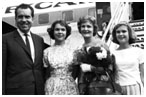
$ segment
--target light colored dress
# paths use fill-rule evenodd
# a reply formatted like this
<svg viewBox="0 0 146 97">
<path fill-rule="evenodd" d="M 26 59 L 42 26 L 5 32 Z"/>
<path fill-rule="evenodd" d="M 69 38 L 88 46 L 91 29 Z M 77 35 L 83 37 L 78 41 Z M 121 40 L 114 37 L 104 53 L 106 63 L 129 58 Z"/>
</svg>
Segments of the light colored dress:
<svg viewBox="0 0 146 97">
<path fill-rule="evenodd" d="M 48 95 L 78 95 L 79 93 L 76 83 L 71 74 L 72 74 L 71 70 L 69 69 L 71 69 L 74 62 L 73 63 L 74 57 L 73 50 L 68 46 L 66 45 L 62 45 L 64 46 L 54 46 L 47 48 L 44 52 L 44 66 L 46 67 L 50 66 L 51 70 L 50 73 L 50 77 L 46 80 L 45 87 L 45 94 Z"/>
<path fill-rule="evenodd" d="M 140 48 L 135 47 L 131 47 L 131 48 L 121 50 L 117 50 L 113 52 L 116 58 L 117 70 L 118 74 L 117 72 L 116 82 L 120 84 L 122 87 L 123 91 L 125 95 L 139 95 L 144 93 L 142 93 L 143 91 L 143 87 L 142 82 L 140 76 L 140 74 L 139 65 L 143 63 L 144 61 L 144 53 L 142 49 Z"/>
</svg>

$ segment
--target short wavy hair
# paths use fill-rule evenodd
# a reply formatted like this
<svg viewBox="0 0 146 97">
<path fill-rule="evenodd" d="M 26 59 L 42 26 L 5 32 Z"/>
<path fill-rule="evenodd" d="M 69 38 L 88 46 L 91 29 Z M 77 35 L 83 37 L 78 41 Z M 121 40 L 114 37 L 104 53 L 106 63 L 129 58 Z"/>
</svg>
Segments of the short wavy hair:
<svg viewBox="0 0 146 97">
<path fill-rule="evenodd" d="M 92 23 L 94 31 L 93 32 L 93 36 L 95 36 L 96 35 L 98 30 L 98 26 L 96 22 L 96 18 L 92 16 L 86 16 L 79 18 L 79 21 L 77 23 L 78 29 L 81 34 L 81 27 L 82 23 L 84 23 L 88 22 Z"/>
<path fill-rule="evenodd" d="M 16 19 L 18 12 L 17 14 L 18 9 L 25 9 L 29 8 L 31 11 L 31 16 L 34 17 L 34 10 L 29 4 L 25 4 L 24 3 L 20 4 L 20 5 L 16 7 L 15 12 L 15 17 Z"/>
<path fill-rule="evenodd" d="M 51 28 L 48 28 L 47 31 L 51 38 L 52 39 L 54 40 L 55 39 L 54 35 L 54 31 L 56 24 L 59 24 L 65 27 L 66 29 L 66 36 L 65 40 L 71 33 L 71 27 L 63 20 L 57 20 L 54 22 L 53 23 L 51 26 Z"/>
<path fill-rule="evenodd" d="M 126 26 L 129 34 L 129 44 L 135 43 L 136 41 L 137 36 L 136 35 L 134 31 L 130 25 L 128 25 L 130 24 L 124 21 L 122 22 L 121 22 L 114 26 L 116 27 L 113 28 L 112 35 L 112 39 L 113 37 L 112 41 L 117 44 L 119 44 L 119 43 L 116 36 L 116 31 L 119 27 L 124 26 Z"/>
</svg>

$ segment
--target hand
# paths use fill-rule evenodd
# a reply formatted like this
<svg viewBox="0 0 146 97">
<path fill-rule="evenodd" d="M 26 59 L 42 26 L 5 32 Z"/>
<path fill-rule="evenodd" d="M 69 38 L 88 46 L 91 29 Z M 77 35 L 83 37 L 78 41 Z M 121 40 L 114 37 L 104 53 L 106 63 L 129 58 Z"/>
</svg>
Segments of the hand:
<svg viewBox="0 0 146 97">
<path fill-rule="evenodd" d="M 105 72 L 103 67 L 95 67 L 91 66 L 91 70 L 95 72 L 97 74 L 101 74 L 102 73 L 103 74 Z"/>
<path fill-rule="evenodd" d="M 83 72 L 86 72 L 91 71 L 91 65 L 83 63 L 80 65 L 80 66 Z"/>
<path fill-rule="evenodd" d="M 105 75 L 101 75 L 101 78 L 100 79 L 104 81 L 108 81 L 110 79 Z"/>
</svg>

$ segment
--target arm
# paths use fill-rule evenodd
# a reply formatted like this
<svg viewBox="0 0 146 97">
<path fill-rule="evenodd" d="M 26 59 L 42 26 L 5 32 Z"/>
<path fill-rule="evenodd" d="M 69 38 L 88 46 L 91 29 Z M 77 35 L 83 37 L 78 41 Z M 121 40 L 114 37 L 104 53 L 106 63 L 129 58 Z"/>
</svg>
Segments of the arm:
<svg viewBox="0 0 146 97">
<path fill-rule="evenodd" d="M 45 75 L 44 79 L 45 77 L 45 82 L 50 76 L 50 70 L 51 72 L 50 67 L 49 65 L 48 68 L 47 66 L 44 70 L 45 72 L 44 76 Z"/>
<path fill-rule="evenodd" d="M 138 51 L 139 56 L 138 57 L 139 65 L 139 69 L 141 80 L 144 87 L 144 50 L 139 48 L 139 53 Z"/>
<path fill-rule="evenodd" d="M 103 67 L 99 67 L 91 66 L 91 71 L 92 71 L 96 73 L 100 73 L 104 71 L 104 68 Z"/>
<path fill-rule="evenodd" d="M 79 64 L 77 65 L 78 64 L 74 64 L 68 69 L 70 69 L 72 73 L 72 77 L 73 77 L 75 81 L 77 77 L 78 79 L 80 69 L 80 65 Z"/>
<path fill-rule="evenodd" d="M 85 77 L 85 73 L 80 69 L 79 71 L 78 82 L 78 87 L 80 95 L 85 95 L 87 85 L 84 78 Z"/>
<path fill-rule="evenodd" d="M 143 86 L 144 86 L 144 63 L 140 64 L 139 68 L 140 70 L 140 75 Z"/>
<path fill-rule="evenodd" d="M 50 73 L 51 69 L 50 68 L 50 64 L 48 60 L 48 50 L 46 49 L 45 48 L 43 56 L 44 70 L 44 78 L 46 81 L 49 76 L 50 78 Z"/>
</svg>

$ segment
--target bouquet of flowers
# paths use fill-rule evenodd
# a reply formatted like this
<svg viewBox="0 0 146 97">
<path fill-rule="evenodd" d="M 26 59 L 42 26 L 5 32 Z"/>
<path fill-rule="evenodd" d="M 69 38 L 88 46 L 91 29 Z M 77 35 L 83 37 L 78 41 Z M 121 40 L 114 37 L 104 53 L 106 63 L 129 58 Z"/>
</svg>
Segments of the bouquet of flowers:
<svg viewBox="0 0 146 97">
<path fill-rule="evenodd" d="M 113 61 L 112 59 L 112 55 L 111 57 L 110 51 L 106 50 L 104 47 L 96 46 L 97 47 L 93 46 L 95 47 L 86 47 L 85 49 L 86 53 L 86 62 L 85 63 L 91 64 L 93 66 L 97 67 L 101 67 L 105 68 L 105 69 L 109 67 L 110 63 L 111 65 Z M 85 60 L 81 60 L 84 61 L 85 61 Z"/>
<path fill-rule="evenodd" d="M 94 67 L 97 68 L 89 72 L 83 72 L 82 76 L 80 77 L 81 83 L 79 86 L 80 93 L 83 94 L 88 93 L 86 94 L 93 95 L 91 94 L 98 95 L 115 95 L 116 91 L 121 92 L 121 87 L 117 84 L 114 81 L 114 77 L 115 69 L 114 65 L 115 61 L 114 55 L 111 54 L 110 51 L 106 50 L 104 47 L 98 46 L 93 46 L 91 47 L 84 47 L 83 52 L 85 53 L 81 54 L 80 55 L 81 59 L 79 60 L 83 63 L 89 64 Z M 96 69 L 100 67 L 104 69 L 102 70 Z M 111 67 L 113 69 L 108 69 Z"/>
</svg>

